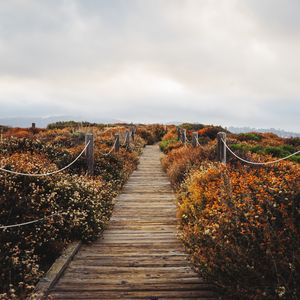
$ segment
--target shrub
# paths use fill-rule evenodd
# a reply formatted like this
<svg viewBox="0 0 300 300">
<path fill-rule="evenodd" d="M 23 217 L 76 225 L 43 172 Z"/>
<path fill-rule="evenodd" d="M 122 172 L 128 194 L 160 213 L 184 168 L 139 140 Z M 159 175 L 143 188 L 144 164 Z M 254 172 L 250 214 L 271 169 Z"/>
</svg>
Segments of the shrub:
<svg viewBox="0 0 300 300">
<path fill-rule="evenodd" d="M 218 133 L 220 132 L 224 132 L 228 133 L 228 131 L 220 126 L 208 126 L 201 129 L 198 132 L 198 133 L 200 137 L 208 137 L 210 139 L 216 139 Z"/>
<path fill-rule="evenodd" d="M 169 128 L 169 129 L 164 135 L 162 138 L 162 141 L 166 140 L 170 140 L 175 139 L 177 140 L 178 136 L 177 135 L 177 131 L 176 127 L 171 127 L 173 128 Z"/>
<path fill-rule="evenodd" d="M 8 137 L 25 138 L 31 137 L 33 134 L 33 133 L 30 129 L 22 128 L 10 128 L 12 129 L 8 129 L 3 136 Z"/>
<path fill-rule="evenodd" d="M 203 163 L 198 170 L 192 171 L 179 192 L 179 202 L 178 215 L 181 220 L 181 237 L 191 256 L 192 261 L 202 276 L 217 283 L 231 299 L 298 299 L 299 295 L 300 269 L 299 261 L 300 253 L 300 186 L 298 178 L 300 166 L 292 163 L 286 162 L 266 167 L 225 166 L 219 163 Z"/>
<path fill-rule="evenodd" d="M 112 199 L 115 195 L 111 185 L 100 180 L 81 176 L 71 176 L 66 174 L 49 177 L 25 177 L 9 175 L 0 173 L 0 188 L 2 192 L 0 196 L 1 211 L 0 216 L 1 225 L 20 223 L 42 218 L 56 213 L 60 213 L 36 224 L 2 230 L 0 234 L 1 246 L 0 251 L 1 273 L 0 280 L 1 292 L 9 291 L 9 284 L 13 285 L 18 295 L 22 297 L 31 290 L 33 286 L 43 272 L 43 268 L 59 255 L 66 243 L 72 240 L 79 239 L 86 241 L 93 240 L 99 236 L 110 215 L 112 207 Z M 41 167 L 41 160 L 38 161 L 39 166 L 29 165 L 27 159 L 20 155 L 18 159 L 18 165 L 21 166 L 20 171 L 33 171 Z M 12 156 L 13 161 L 18 157 Z"/>
<path fill-rule="evenodd" d="M 169 149 L 174 149 L 174 145 L 177 145 L 179 143 L 177 138 L 171 138 L 173 139 L 163 140 L 161 141 L 159 145 L 162 152 L 166 153 L 171 150 Z"/>
<path fill-rule="evenodd" d="M 237 154 L 241 156 L 246 157 L 248 156 L 248 152 L 253 153 L 255 153 L 266 156 L 265 161 L 271 160 L 275 158 L 282 158 L 287 156 L 297 151 L 297 148 L 290 145 L 285 145 L 285 144 L 277 146 L 267 146 L 259 145 L 253 146 L 249 144 L 244 142 L 244 143 L 233 144 L 229 146 L 234 152 L 235 150 Z M 295 162 L 299 162 L 299 155 L 296 155 L 291 157 L 288 159 Z M 228 157 L 232 156 L 230 153 Z"/>
<path fill-rule="evenodd" d="M 260 141 L 262 140 L 262 136 L 261 134 L 255 133 L 251 132 L 253 133 L 242 133 L 237 135 L 237 139 L 239 139 L 241 141 Z"/>
<path fill-rule="evenodd" d="M 147 126 L 143 125 L 139 125 L 137 129 L 137 134 L 142 138 L 145 140 L 147 145 L 152 145 L 160 141 L 164 134 L 166 133 L 163 126 L 159 125 L 149 125 Z"/>
<path fill-rule="evenodd" d="M 283 146 L 270 146 L 265 148 L 265 152 L 266 154 L 270 154 L 276 157 L 284 157 L 290 155 L 293 151 L 293 147 L 291 146 L 285 145 L 281 145 Z"/>
<path fill-rule="evenodd" d="M 107 125 L 103 124 L 92 123 L 88 122 L 84 121 L 84 122 L 73 121 L 69 120 L 71 121 L 60 121 L 48 124 L 47 129 L 56 129 L 71 128 L 75 128 L 84 126 L 85 127 L 91 127 L 91 126 L 100 128 L 101 129 L 105 127 Z"/>
<path fill-rule="evenodd" d="M 180 148 L 172 150 L 169 154 L 162 158 L 162 166 L 166 171 L 172 183 L 175 187 L 178 186 L 192 168 L 196 168 L 202 161 L 208 159 L 212 155 L 210 147 L 204 148 L 196 147 L 198 148 L 184 147 L 180 147 Z"/>
<path fill-rule="evenodd" d="M 192 123 L 184 123 L 179 126 L 183 128 L 184 128 L 190 131 L 198 131 L 204 128 L 205 126 L 206 125 L 196 123 L 190 124 Z"/>
<path fill-rule="evenodd" d="M 295 147 L 300 146 L 300 137 L 291 137 L 293 138 L 289 138 L 285 140 L 286 145 L 287 144 Z"/>
</svg>

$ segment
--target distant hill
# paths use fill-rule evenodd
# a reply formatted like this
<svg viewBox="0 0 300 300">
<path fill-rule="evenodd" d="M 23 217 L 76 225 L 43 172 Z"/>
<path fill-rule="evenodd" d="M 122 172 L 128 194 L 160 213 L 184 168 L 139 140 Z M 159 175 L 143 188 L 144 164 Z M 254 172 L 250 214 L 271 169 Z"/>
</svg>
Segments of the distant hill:
<svg viewBox="0 0 300 300">
<path fill-rule="evenodd" d="M 230 132 L 235 133 L 241 133 L 254 132 L 258 132 L 265 133 L 270 132 L 275 134 L 281 137 L 300 137 L 300 133 L 284 131 L 285 130 L 271 128 L 267 129 L 258 128 L 242 127 L 235 127 L 231 126 L 227 128 Z"/>
<path fill-rule="evenodd" d="M 32 122 L 37 124 L 35 125 L 40 128 L 45 128 L 48 124 L 57 122 L 62 121 L 76 121 L 78 122 L 87 121 L 95 123 L 100 123 L 104 124 L 111 123 L 121 123 L 122 121 L 116 119 L 104 118 L 100 118 L 98 119 L 94 118 L 90 118 L 88 119 L 76 116 L 54 116 L 50 117 L 14 117 L 0 118 L 0 125 L 2 125 L 14 127 L 25 127 L 23 128 L 31 127 Z"/>
</svg>

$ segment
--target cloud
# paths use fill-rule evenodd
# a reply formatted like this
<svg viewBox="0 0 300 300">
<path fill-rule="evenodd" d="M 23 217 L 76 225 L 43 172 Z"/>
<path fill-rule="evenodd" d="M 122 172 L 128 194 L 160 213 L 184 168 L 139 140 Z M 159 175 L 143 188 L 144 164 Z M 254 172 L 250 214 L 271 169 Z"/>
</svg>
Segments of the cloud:
<svg viewBox="0 0 300 300">
<path fill-rule="evenodd" d="M 159 0 L 144 1 L 130 0 L 98 1 L 94 0 L 78 1 L 65 0 L 61 1 L 13 0 L 0 3 L 0 92 L 1 116 L 21 114 L 82 114 L 88 118 L 110 114 L 112 118 L 143 121 L 187 120 L 223 124 L 236 124 L 265 127 L 280 127 L 300 131 L 296 109 L 300 97 L 299 82 L 300 61 L 298 55 L 300 48 L 299 31 L 300 13 L 298 0 L 290 0 L 283 2 L 279 0 L 271 1 L 205 0 L 201 1 Z M 278 111 L 283 111 L 279 122 Z"/>
</svg>

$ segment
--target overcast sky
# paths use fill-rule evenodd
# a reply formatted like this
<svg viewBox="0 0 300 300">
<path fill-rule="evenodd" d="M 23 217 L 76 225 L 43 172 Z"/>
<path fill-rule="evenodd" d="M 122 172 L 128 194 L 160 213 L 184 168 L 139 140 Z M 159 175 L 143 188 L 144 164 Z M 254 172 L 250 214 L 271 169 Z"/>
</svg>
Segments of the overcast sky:
<svg viewBox="0 0 300 300">
<path fill-rule="evenodd" d="M 122 120 L 151 122 L 186 121 L 227 125 L 281 128 L 300 132 L 300 0 L 294 0 L 108 0 L 10 0 L 0 2 L 0 117 L 70 115 L 82 116 L 87 119 L 108 117 Z"/>
</svg>

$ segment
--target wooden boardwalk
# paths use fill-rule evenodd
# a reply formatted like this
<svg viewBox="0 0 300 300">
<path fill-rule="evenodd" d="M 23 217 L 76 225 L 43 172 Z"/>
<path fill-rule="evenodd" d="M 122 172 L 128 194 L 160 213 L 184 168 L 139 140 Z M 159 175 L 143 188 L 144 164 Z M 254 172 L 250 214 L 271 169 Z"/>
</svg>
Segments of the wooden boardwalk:
<svg viewBox="0 0 300 300">
<path fill-rule="evenodd" d="M 176 237 L 176 211 L 175 198 L 168 179 L 161 168 L 160 159 L 160 152 L 157 146 L 147 146 L 141 157 L 139 167 L 131 176 L 122 193 L 117 198 L 114 212 L 108 228 L 101 239 L 89 245 L 83 245 L 50 293 L 54 299 L 169 299 L 214 299 L 213 287 L 205 282 L 191 269 L 181 244 Z"/>
</svg>

